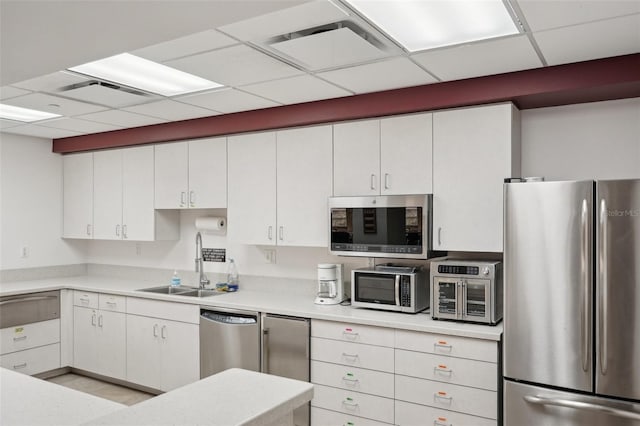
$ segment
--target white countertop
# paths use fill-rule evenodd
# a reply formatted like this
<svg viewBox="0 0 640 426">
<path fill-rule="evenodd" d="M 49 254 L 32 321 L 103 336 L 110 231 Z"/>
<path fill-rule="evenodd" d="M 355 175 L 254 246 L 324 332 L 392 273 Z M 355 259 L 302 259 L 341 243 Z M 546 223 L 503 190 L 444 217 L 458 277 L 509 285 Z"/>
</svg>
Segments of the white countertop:
<svg viewBox="0 0 640 426">
<path fill-rule="evenodd" d="M 199 381 L 171 391 L 130 407 L 87 422 L 86 425 L 169 425 L 250 426 L 269 425 L 286 416 L 296 408 L 310 401 L 313 396 L 313 385 L 305 382 L 236 368 L 227 370 Z"/>
<path fill-rule="evenodd" d="M 407 314 L 356 308 L 349 306 L 334 305 L 330 306 L 313 304 L 314 297 L 280 291 L 276 292 L 242 290 L 242 283 L 238 292 L 224 294 L 207 298 L 198 298 L 150 293 L 135 291 L 142 288 L 153 287 L 154 283 L 136 280 L 127 280 L 102 276 L 75 276 L 49 279 L 0 283 L 0 296 L 4 296 L 37 291 L 53 290 L 65 288 L 108 293 L 195 304 L 202 306 L 230 308 L 318 319 L 350 322 L 359 324 L 379 326 L 499 341 L 503 330 L 502 323 L 493 326 L 434 320 L 427 313 Z"/>
<path fill-rule="evenodd" d="M 6 369 L 0 367 L 0 423 L 5 426 L 65 425 L 69 426 L 82 424 L 92 419 L 126 408 L 124 405 L 71 389 L 52 383 Z"/>
</svg>

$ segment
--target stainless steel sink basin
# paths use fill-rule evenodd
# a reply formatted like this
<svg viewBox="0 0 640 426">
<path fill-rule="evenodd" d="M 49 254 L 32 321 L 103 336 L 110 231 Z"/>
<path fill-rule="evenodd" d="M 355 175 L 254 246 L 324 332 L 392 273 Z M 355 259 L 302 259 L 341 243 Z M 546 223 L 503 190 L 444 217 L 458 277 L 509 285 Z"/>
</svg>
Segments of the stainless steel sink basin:
<svg viewBox="0 0 640 426">
<path fill-rule="evenodd" d="M 156 287 L 140 289 L 138 291 L 154 293 L 159 294 L 164 294 L 180 296 L 199 297 L 206 297 L 218 295 L 223 294 L 222 292 L 218 292 L 214 290 L 199 289 L 192 287 L 180 286 L 176 287 L 170 286 L 159 286 L 161 287 Z"/>
</svg>

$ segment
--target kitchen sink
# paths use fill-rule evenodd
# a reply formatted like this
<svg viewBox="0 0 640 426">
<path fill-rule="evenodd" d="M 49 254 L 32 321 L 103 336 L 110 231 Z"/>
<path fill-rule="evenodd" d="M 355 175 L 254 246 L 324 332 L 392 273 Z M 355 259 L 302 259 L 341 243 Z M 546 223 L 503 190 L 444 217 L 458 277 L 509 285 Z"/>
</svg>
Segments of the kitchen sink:
<svg viewBox="0 0 640 426">
<path fill-rule="evenodd" d="M 164 294 L 180 296 L 197 297 L 206 297 L 219 295 L 224 293 L 213 290 L 204 289 L 200 289 L 192 287 L 180 286 L 176 287 L 170 286 L 162 286 L 158 287 L 154 287 L 141 289 L 137 290 L 138 291 L 154 293 L 159 294 Z"/>
</svg>

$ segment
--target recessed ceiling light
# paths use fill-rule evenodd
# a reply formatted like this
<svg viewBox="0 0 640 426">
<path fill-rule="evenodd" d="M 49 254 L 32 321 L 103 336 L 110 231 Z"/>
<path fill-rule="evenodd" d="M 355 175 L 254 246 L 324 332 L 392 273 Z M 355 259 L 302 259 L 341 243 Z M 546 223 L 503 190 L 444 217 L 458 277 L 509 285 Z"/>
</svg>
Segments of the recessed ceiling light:
<svg viewBox="0 0 640 426">
<path fill-rule="evenodd" d="M 0 104 L 0 118 L 5 119 L 24 122 L 33 122 L 53 118 L 60 117 L 62 115 L 30 109 L 10 105 L 4 104 Z"/>
<path fill-rule="evenodd" d="M 166 96 L 175 96 L 215 88 L 223 86 L 218 83 L 145 59 L 126 53 L 110 57 L 71 68 L 69 70 L 123 85 Z"/>
<path fill-rule="evenodd" d="M 384 0 L 344 0 L 382 30 L 411 52 L 514 34 L 520 32 L 502 0 Z"/>
</svg>

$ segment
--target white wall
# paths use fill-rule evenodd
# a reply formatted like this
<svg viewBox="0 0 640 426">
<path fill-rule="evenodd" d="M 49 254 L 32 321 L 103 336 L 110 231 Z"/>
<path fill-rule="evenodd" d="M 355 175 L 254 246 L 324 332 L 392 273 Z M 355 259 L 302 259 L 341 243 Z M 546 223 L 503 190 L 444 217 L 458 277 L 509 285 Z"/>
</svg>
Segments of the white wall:
<svg viewBox="0 0 640 426">
<path fill-rule="evenodd" d="M 630 178 L 640 178 L 640 98 L 527 110 L 521 112 L 522 128 L 522 176 L 543 176 L 547 180 L 609 179 Z"/>
<path fill-rule="evenodd" d="M 61 239 L 62 223 L 62 160 L 60 155 L 51 153 L 51 140 L 32 137 L 0 133 L 0 270 L 82 263 L 86 262 L 86 245 L 80 241 L 66 241 Z M 22 258 L 21 247 L 26 247 L 28 256 Z"/>
</svg>

